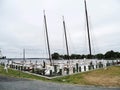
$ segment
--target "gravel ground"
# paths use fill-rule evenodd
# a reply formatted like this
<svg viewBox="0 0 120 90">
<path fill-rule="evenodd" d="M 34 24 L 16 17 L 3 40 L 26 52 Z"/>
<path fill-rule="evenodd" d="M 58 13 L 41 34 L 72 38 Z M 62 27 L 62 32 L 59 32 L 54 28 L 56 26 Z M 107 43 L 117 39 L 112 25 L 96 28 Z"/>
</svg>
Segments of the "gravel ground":
<svg viewBox="0 0 120 90">
<path fill-rule="evenodd" d="M 107 88 L 97 87 L 83 86 L 70 85 L 66 84 L 68 85 L 64 84 L 60 84 L 49 82 L 40 81 L 34 80 L 30 80 L 22 79 L 14 78 L 10 77 L 0 76 L 0 90 L 120 90 L 120 88 Z"/>
<path fill-rule="evenodd" d="M 4 76 L 0 75 L 0 83 L 3 82 L 10 82 L 23 81 L 30 81 L 27 79 L 17 78 Z"/>
</svg>

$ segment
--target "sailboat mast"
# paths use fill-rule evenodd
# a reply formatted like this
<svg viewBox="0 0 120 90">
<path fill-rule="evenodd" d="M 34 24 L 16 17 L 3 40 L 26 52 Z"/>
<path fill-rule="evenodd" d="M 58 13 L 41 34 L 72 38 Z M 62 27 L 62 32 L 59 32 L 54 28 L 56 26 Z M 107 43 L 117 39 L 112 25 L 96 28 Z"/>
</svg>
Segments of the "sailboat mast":
<svg viewBox="0 0 120 90">
<path fill-rule="evenodd" d="M 91 47 L 91 41 L 90 37 L 89 24 L 88 16 L 87 7 L 86 0 L 84 0 L 85 7 L 85 11 L 86 19 L 87 27 L 88 39 L 89 49 L 90 57 L 90 59 L 92 54 Z"/>
<path fill-rule="evenodd" d="M 52 64 L 51 56 L 50 49 L 49 40 L 48 35 L 47 24 L 46 19 L 45 10 L 43 11 L 44 15 L 44 21 L 45 25 L 46 37 L 48 50 L 49 57 L 50 63 L 51 66 Z"/>
<path fill-rule="evenodd" d="M 63 22 L 64 32 L 66 45 L 67 54 L 68 58 L 67 57 L 68 61 L 70 58 L 69 57 L 69 53 L 68 42 L 67 38 L 66 29 L 64 17 L 63 15 Z"/>
<path fill-rule="evenodd" d="M 25 49 L 23 49 L 23 59 L 25 62 Z"/>
</svg>

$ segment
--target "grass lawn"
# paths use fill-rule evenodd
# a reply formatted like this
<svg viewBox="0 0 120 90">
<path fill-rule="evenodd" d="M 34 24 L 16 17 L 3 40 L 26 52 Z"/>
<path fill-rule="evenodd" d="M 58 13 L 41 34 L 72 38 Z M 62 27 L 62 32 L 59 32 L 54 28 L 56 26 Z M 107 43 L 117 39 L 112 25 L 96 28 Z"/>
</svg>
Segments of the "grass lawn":
<svg viewBox="0 0 120 90">
<path fill-rule="evenodd" d="M 24 78 L 28 79 L 41 80 L 47 81 L 48 79 L 41 77 L 29 74 L 19 71 L 11 69 L 8 69 L 8 74 L 4 69 L 4 67 L 0 66 L 0 75 L 9 76 L 19 78 Z"/>
<path fill-rule="evenodd" d="M 116 87 L 120 87 L 120 66 L 111 66 L 113 67 L 109 67 L 106 69 L 100 69 L 92 71 L 85 72 L 77 74 L 67 76 L 59 78 L 52 79 L 54 80 L 52 81 L 59 82 L 74 84 L 83 85 L 87 85 L 102 86 L 109 86 Z"/>
<path fill-rule="evenodd" d="M 37 80 L 49 81 L 61 83 L 74 84 L 83 85 L 87 85 L 102 86 L 109 86 L 116 87 L 120 87 L 120 66 L 113 66 L 109 67 L 106 69 L 100 69 L 92 71 L 85 72 L 77 74 L 67 76 L 56 78 L 49 80 L 45 78 L 29 74 L 14 70 L 10 69 L 8 69 L 8 73 L 6 73 L 6 70 L 5 72 L 4 67 L 0 66 L 0 75 L 11 76 L 11 77 L 24 78 L 32 79 Z"/>
</svg>

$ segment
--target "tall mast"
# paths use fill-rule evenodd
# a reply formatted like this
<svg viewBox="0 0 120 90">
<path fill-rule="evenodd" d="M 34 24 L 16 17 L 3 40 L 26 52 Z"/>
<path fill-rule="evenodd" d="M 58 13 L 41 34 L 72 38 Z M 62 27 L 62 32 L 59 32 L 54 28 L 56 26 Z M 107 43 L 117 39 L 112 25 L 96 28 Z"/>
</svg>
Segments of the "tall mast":
<svg viewBox="0 0 120 90">
<path fill-rule="evenodd" d="M 25 62 L 25 49 L 23 49 L 23 59 Z"/>
<path fill-rule="evenodd" d="M 50 50 L 49 40 L 48 35 L 47 24 L 46 19 L 45 10 L 43 11 L 44 15 L 44 21 L 45 25 L 46 37 L 48 50 L 49 55 L 50 65 L 52 65 L 52 62 Z"/>
<path fill-rule="evenodd" d="M 2 58 L 3 57 L 2 52 L 0 49 L 0 58 Z"/>
<path fill-rule="evenodd" d="M 91 42 L 89 29 L 89 23 L 88 16 L 87 7 L 86 0 L 84 0 L 85 7 L 85 11 L 86 19 L 87 27 L 88 39 L 89 49 L 90 57 L 90 59 L 92 55 L 91 48 Z"/>
<path fill-rule="evenodd" d="M 69 53 L 68 42 L 67 38 L 66 29 L 64 17 L 63 15 L 63 21 L 64 33 L 65 37 L 66 47 L 68 57 L 68 61 L 70 58 L 69 57 Z"/>
</svg>

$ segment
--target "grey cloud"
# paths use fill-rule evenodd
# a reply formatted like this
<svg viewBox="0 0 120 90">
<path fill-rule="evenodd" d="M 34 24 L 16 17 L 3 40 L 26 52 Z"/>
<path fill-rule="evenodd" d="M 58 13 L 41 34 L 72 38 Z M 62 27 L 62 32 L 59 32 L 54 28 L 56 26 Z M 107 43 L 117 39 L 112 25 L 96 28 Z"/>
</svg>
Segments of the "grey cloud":
<svg viewBox="0 0 120 90">
<path fill-rule="evenodd" d="M 53 52 L 66 53 L 65 48 L 62 20 L 62 15 L 66 16 L 65 17 L 69 46 L 71 54 L 72 53 L 77 53 L 81 54 L 88 53 L 87 39 L 85 21 L 84 4 L 83 0 L 75 0 L 77 1 L 69 0 L 51 0 L 53 1 L 47 0 L 1 0 L 0 3 L 0 47 L 6 56 L 11 57 L 21 57 L 21 53 L 23 48 L 27 48 L 26 49 L 28 53 L 27 56 L 30 57 L 40 57 L 38 56 L 43 57 L 42 56 L 46 57 L 47 55 L 44 27 L 43 20 L 43 9 L 47 10 L 46 11 L 47 20 L 49 36 L 51 52 Z M 120 9 L 119 3 L 120 3 L 118 0 L 87 0 L 88 10 L 89 15 L 90 29 L 92 33 L 92 39 L 94 46 L 95 51 L 96 53 L 103 52 L 113 49 L 114 50 L 119 50 L 119 46 L 120 42 L 115 39 L 120 39 L 119 35 L 120 15 L 119 9 Z M 15 54 L 11 52 L 18 52 L 18 54 Z M 10 50 L 12 49 L 16 49 L 14 51 Z M 100 48 L 100 50 L 97 49 Z"/>
</svg>

